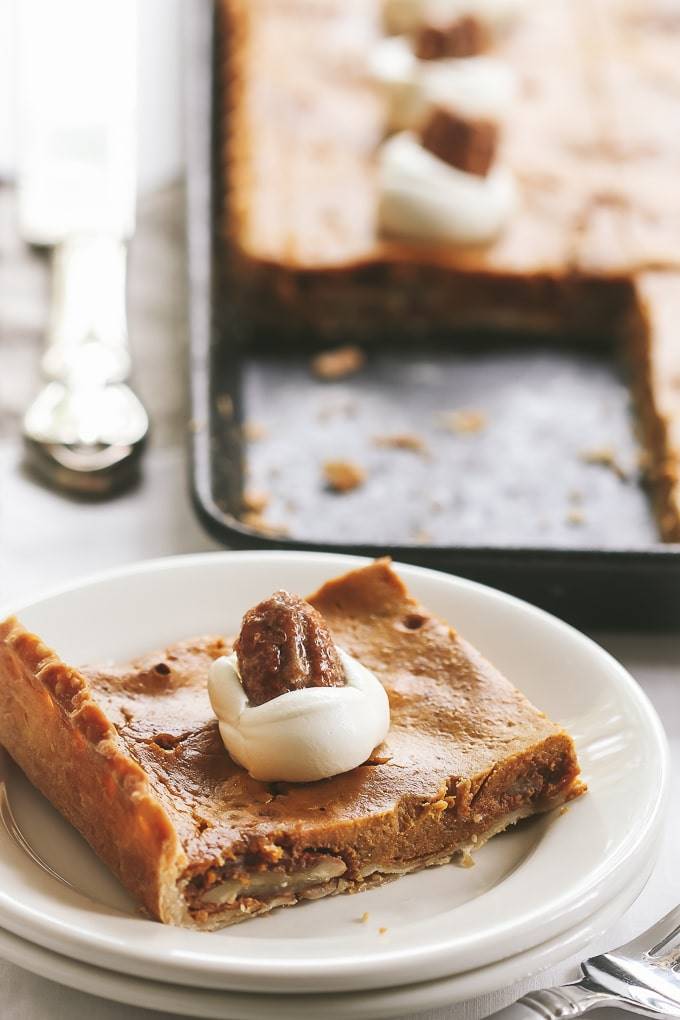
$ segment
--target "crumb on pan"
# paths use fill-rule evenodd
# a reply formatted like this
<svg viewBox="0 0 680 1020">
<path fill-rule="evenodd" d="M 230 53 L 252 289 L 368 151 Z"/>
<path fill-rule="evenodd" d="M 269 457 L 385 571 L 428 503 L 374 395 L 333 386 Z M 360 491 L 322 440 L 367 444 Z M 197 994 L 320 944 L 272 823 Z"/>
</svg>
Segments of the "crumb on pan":
<svg viewBox="0 0 680 1020">
<path fill-rule="evenodd" d="M 386 934 L 388 932 L 388 928 L 386 927 L 380 927 L 378 928 L 378 932 L 381 936 L 382 935 Z"/>
<path fill-rule="evenodd" d="M 423 454 L 427 453 L 427 447 L 422 437 L 414 433 L 394 433 L 396 434 L 381 435 L 375 436 L 373 442 L 378 446 L 386 448 L 405 450 L 417 453 Z"/>
<path fill-rule="evenodd" d="M 566 519 L 567 523 L 575 526 L 584 524 L 586 519 L 582 510 L 574 507 L 567 512 Z"/>
<path fill-rule="evenodd" d="M 358 919 L 359 923 L 365 924 L 368 922 L 369 918 L 370 917 L 369 912 L 365 911 Z"/>
<path fill-rule="evenodd" d="M 267 521 L 262 514 L 255 511 L 246 511 L 240 515 L 241 522 L 264 536 L 272 538 L 285 537 L 288 533 L 288 529 L 285 525 L 277 524 Z"/>
<path fill-rule="evenodd" d="M 242 434 L 246 442 L 257 442 L 267 437 L 268 431 L 266 427 L 260 422 L 249 420 L 244 423 L 242 427 Z"/>
<path fill-rule="evenodd" d="M 366 359 L 365 353 L 358 346 L 345 346 L 320 353 L 312 359 L 310 365 L 312 373 L 318 378 L 325 380 L 332 380 L 341 379 L 354 374 L 362 368 Z"/>
<path fill-rule="evenodd" d="M 436 417 L 440 428 L 460 434 L 470 434 L 482 431 L 488 424 L 488 417 L 483 411 L 476 409 L 459 409 L 439 412 Z"/>
<path fill-rule="evenodd" d="M 616 451 L 610 446 L 599 447 L 581 451 L 580 457 L 586 464 L 598 465 L 609 469 L 622 481 L 627 480 L 628 474 L 617 457 Z"/>
<path fill-rule="evenodd" d="M 270 500 L 269 494 L 265 490 L 248 489 L 243 493 L 242 500 L 242 507 L 245 512 L 261 515 L 268 505 Z"/>
<path fill-rule="evenodd" d="M 413 534 L 413 539 L 416 543 L 421 544 L 426 544 L 430 543 L 432 539 L 432 535 L 427 529 L 423 528 L 417 528 Z"/>
<path fill-rule="evenodd" d="M 350 460 L 331 460 L 323 463 L 323 473 L 327 486 L 335 492 L 349 492 L 363 485 L 366 480 L 366 472 L 363 467 Z"/>
</svg>

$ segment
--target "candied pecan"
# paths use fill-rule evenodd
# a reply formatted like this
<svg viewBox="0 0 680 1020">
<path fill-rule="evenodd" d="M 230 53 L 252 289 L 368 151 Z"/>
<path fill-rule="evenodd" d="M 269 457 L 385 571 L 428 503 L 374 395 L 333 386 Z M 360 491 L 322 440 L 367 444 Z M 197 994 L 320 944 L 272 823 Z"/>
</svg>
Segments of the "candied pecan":
<svg viewBox="0 0 680 1020">
<path fill-rule="evenodd" d="M 442 104 L 433 107 L 421 130 L 421 139 L 424 147 L 446 163 L 465 172 L 486 177 L 494 158 L 498 142 L 498 125 L 490 120 L 465 118 Z"/>
<path fill-rule="evenodd" d="M 239 635 L 234 645 L 244 691 L 253 705 L 260 705 L 284 693 L 306 687 L 341 686 L 345 683 L 343 669 L 329 632 L 321 616 L 311 605 L 300 598 L 285 591 L 278 591 L 245 613 Z"/>
<path fill-rule="evenodd" d="M 417 57 L 424 60 L 434 60 L 446 58 L 460 58 L 478 55 L 488 49 L 491 41 L 489 30 L 483 22 L 473 16 L 467 15 L 448 22 L 426 22 L 418 29 L 414 41 L 414 50 Z"/>
</svg>

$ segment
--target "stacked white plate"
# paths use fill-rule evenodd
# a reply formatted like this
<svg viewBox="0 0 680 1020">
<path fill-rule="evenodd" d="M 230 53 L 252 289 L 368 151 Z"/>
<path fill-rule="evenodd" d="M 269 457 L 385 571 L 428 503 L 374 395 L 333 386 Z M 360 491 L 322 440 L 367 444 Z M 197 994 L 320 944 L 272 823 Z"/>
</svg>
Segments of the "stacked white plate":
<svg viewBox="0 0 680 1020">
<path fill-rule="evenodd" d="M 556 619 L 513 598 L 465 580 L 406 566 L 398 569 L 415 594 L 436 613 L 449 620 L 536 703 L 569 729 L 576 741 L 590 792 L 563 812 L 538 818 L 492 840 L 479 854 L 474 868 L 438 867 L 358 895 L 307 903 L 218 933 L 189 932 L 148 921 L 80 837 L 30 785 L 5 754 L 0 761 L 3 788 L 0 849 L 0 954 L 48 978 L 120 1001 L 187 1015 L 244 1020 L 270 1016 L 348 1018 L 397 1016 L 487 994 L 570 957 L 607 929 L 638 895 L 652 867 L 666 799 L 668 766 L 664 732 L 649 702 L 628 673 L 598 646 Z M 105 574 L 17 609 L 22 620 L 71 662 L 123 659 L 193 634 L 235 631 L 245 609 L 281 586 L 303 594 L 361 560 L 324 554 L 225 553 L 150 562 Z"/>
</svg>

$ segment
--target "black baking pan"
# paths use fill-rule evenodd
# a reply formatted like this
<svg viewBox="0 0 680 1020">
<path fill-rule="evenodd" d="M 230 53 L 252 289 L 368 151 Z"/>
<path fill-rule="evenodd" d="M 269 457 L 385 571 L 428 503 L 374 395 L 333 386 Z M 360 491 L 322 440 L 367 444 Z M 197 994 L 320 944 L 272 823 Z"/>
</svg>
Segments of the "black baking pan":
<svg viewBox="0 0 680 1020">
<path fill-rule="evenodd" d="M 324 550 L 382 556 L 462 575 L 520 595 L 583 628 L 669 628 L 680 621 L 680 546 L 661 543 L 643 480 L 625 367 L 607 336 L 590 346 L 512 338 L 448 337 L 431 347 L 394 345 L 377 337 L 360 372 L 348 378 L 322 382 L 309 371 L 309 340 L 281 351 L 256 334 L 234 308 L 225 279 L 220 238 L 219 93 L 215 83 L 215 7 L 212 0 L 187 5 L 188 253 L 189 258 L 192 485 L 196 510 L 208 530 L 229 548 Z M 321 464 L 339 459 L 360 464 L 367 472 L 367 483 L 341 496 L 325 487 Z M 265 534 L 241 521 L 244 492 L 267 492 L 266 521 L 286 532 Z"/>
</svg>

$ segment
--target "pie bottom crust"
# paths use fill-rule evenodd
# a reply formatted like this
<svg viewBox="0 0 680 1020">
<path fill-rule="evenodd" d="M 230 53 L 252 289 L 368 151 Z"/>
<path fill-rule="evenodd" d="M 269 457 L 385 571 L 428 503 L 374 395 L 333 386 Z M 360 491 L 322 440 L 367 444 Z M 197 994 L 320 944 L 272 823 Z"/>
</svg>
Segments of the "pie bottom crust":
<svg viewBox="0 0 680 1020">
<path fill-rule="evenodd" d="M 352 880 L 339 876 L 313 884 L 301 890 L 293 891 L 282 889 L 275 892 L 269 897 L 258 901 L 256 896 L 247 908 L 236 901 L 219 914 L 207 915 L 198 925 L 189 915 L 181 922 L 183 926 L 195 927 L 205 931 L 217 930 L 269 912 L 278 907 L 292 906 L 304 900 L 314 900 L 346 893 L 358 893 L 380 886 L 406 875 L 428 868 L 450 864 L 465 868 L 474 866 L 473 854 L 483 847 L 488 840 L 510 828 L 523 819 L 558 809 L 565 804 L 561 797 L 544 805 L 539 813 L 532 806 L 510 812 L 472 842 L 451 851 L 424 856 L 413 860 L 405 861 L 398 867 L 392 863 L 372 866 L 367 873 L 356 879 Z"/>
</svg>

